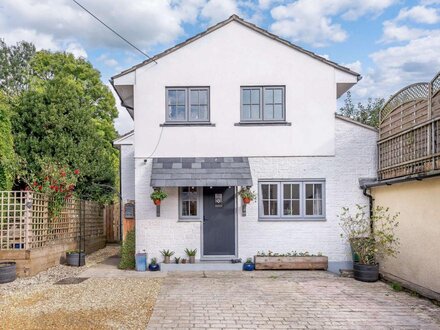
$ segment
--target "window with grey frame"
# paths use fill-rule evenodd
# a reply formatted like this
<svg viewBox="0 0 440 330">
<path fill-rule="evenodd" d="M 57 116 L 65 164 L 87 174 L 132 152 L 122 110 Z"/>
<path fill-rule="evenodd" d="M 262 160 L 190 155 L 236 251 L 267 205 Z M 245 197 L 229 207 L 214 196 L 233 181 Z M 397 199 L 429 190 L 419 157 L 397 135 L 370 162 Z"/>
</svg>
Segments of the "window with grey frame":
<svg viewBox="0 0 440 330">
<path fill-rule="evenodd" d="M 205 122 L 209 122 L 210 118 L 209 95 L 209 87 L 166 87 L 166 103 L 167 105 L 166 122 L 180 123 Z"/>
<path fill-rule="evenodd" d="M 325 219 L 325 200 L 324 196 L 325 190 L 325 182 L 320 180 L 316 181 L 263 181 L 259 182 L 259 214 L 261 219 L 272 220 L 294 220 L 321 219 Z"/>
<path fill-rule="evenodd" d="M 285 121 L 285 86 L 247 86 L 245 87 L 241 87 L 241 122 L 274 122 Z"/>
<path fill-rule="evenodd" d="M 179 187 L 179 218 L 182 220 L 195 220 L 200 219 L 201 215 L 201 188 L 197 187 Z"/>
</svg>

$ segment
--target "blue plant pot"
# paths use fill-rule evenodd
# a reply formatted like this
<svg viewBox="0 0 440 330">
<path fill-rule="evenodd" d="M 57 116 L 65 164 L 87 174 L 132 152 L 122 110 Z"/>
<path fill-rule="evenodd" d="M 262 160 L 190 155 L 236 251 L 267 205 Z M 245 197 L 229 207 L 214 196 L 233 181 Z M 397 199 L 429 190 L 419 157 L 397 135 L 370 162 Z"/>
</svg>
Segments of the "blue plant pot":
<svg viewBox="0 0 440 330">
<path fill-rule="evenodd" d="M 244 263 L 243 266 L 243 270 L 246 271 L 254 271 L 255 269 L 255 264 L 253 263 Z"/>
<path fill-rule="evenodd" d="M 147 265 L 147 254 L 145 253 L 136 253 L 135 257 L 136 267 L 136 271 L 142 271 L 140 272 L 146 271 Z"/>
<path fill-rule="evenodd" d="M 150 264 L 148 268 L 149 268 L 150 271 L 160 271 L 160 265 L 158 264 Z"/>
</svg>

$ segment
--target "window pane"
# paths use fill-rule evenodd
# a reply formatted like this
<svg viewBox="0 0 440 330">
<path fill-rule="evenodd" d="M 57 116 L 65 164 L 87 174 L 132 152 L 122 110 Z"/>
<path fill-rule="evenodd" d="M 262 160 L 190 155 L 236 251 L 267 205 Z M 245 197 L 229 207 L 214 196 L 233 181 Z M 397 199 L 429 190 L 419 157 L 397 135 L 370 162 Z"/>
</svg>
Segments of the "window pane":
<svg viewBox="0 0 440 330">
<path fill-rule="evenodd" d="M 282 90 L 280 87 L 279 89 L 275 89 L 274 92 L 274 103 L 279 103 L 279 104 L 283 103 Z"/>
<path fill-rule="evenodd" d="M 189 206 L 188 202 L 182 202 L 182 216 L 188 216 L 189 214 L 189 209 L 188 205 Z"/>
<path fill-rule="evenodd" d="M 243 119 L 248 119 L 252 118 L 250 116 L 250 107 L 252 106 L 248 105 L 243 105 Z"/>
<path fill-rule="evenodd" d="M 190 114 L 190 118 L 191 120 L 195 120 L 199 119 L 200 115 L 200 107 L 196 105 L 192 105 L 191 108 Z"/>
<path fill-rule="evenodd" d="M 208 120 L 208 106 L 204 105 L 201 105 L 199 108 L 199 120 Z"/>
<path fill-rule="evenodd" d="M 284 201 L 283 204 L 283 215 L 292 215 L 292 202 L 290 201 Z"/>
<path fill-rule="evenodd" d="M 168 105 L 171 105 L 176 104 L 176 91 L 174 90 L 168 90 Z"/>
<path fill-rule="evenodd" d="M 270 209 L 269 207 L 270 214 L 268 215 L 278 215 L 277 203 L 276 199 L 275 201 L 270 201 L 269 204 Z"/>
<path fill-rule="evenodd" d="M 185 106 L 177 106 L 176 108 L 176 112 L 175 116 L 176 120 L 185 120 Z"/>
<path fill-rule="evenodd" d="M 268 195 L 269 189 L 269 185 L 267 184 L 263 184 L 261 185 L 262 193 L 262 198 L 264 199 L 268 199 L 269 197 L 269 193 Z"/>
<path fill-rule="evenodd" d="M 190 215 L 191 216 L 197 216 L 197 201 L 191 201 L 190 203 L 189 201 Z"/>
<path fill-rule="evenodd" d="M 267 104 L 273 104 L 273 99 L 274 95 L 273 94 L 273 90 L 271 89 L 264 89 L 264 103 Z"/>
<path fill-rule="evenodd" d="M 299 200 L 295 200 L 293 201 L 292 202 L 292 214 L 290 215 L 300 215 L 300 202 Z"/>
<path fill-rule="evenodd" d="M 277 199 L 277 185 L 275 184 L 270 184 L 270 199 Z"/>
<path fill-rule="evenodd" d="M 283 119 L 283 114 L 282 105 L 276 105 L 274 106 L 273 115 L 273 119 L 277 119 L 278 120 Z"/>
<path fill-rule="evenodd" d="M 298 184 L 293 184 L 291 185 L 292 193 L 292 199 L 299 199 L 300 197 L 300 185 Z"/>
<path fill-rule="evenodd" d="M 314 184 L 314 198 L 317 199 L 322 199 L 322 185 L 320 184 Z"/>
<path fill-rule="evenodd" d="M 260 90 L 258 89 L 254 89 L 252 90 L 251 91 L 251 103 L 254 104 L 260 104 Z"/>
<path fill-rule="evenodd" d="M 243 104 L 250 104 L 251 95 L 251 91 L 249 90 L 242 90 L 243 96 L 242 95 L 243 100 Z"/>
<path fill-rule="evenodd" d="M 185 91 L 180 90 L 178 91 L 177 92 L 177 104 L 180 105 L 185 105 Z"/>
<path fill-rule="evenodd" d="M 199 103 L 199 91 L 195 90 L 191 90 L 190 95 L 190 99 L 191 105 L 198 105 Z"/>
<path fill-rule="evenodd" d="M 199 93 L 199 104 L 202 105 L 208 105 L 208 91 L 206 90 L 200 90 Z"/>
<path fill-rule="evenodd" d="M 291 186 L 293 185 L 288 184 L 284 184 L 283 187 L 284 195 L 284 199 L 290 199 L 292 198 L 291 193 Z"/>
<path fill-rule="evenodd" d="M 322 208 L 322 200 L 314 200 L 313 203 L 313 215 L 323 215 Z"/>
<path fill-rule="evenodd" d="M 313 215 L 313 200 L 306 200 L 306 215 Z"/>
<path fill-rule="evenodd" d="M 274 119 L 274 109 L 273 105 L 265 105 L 264 108 L 264 118 L 265 120 L 269 120 Z"/>
<path fill-rule="evenodd" d="M 306 198 L 308 199 L 312 199 L 313 197 L 313 184 L 306 184 Z"/>
<path fill-rule="evenodd" d="M 269 212 L 269 202 L 267 201 L 263 201 L 263 215 L 266 216 L 270 215 Z"/>
<path fill-rule="evenodd" d="M 260 113 L 259 109 L 260 111 L 259 105 L 252 105 L 251 112 L 252 110 L 251 115 L 251 119 L 258 119 L 260 118 L 260 114 L 259 111 Z"/>
<path fill-rule="evenodd" d="M 181 209 L 181 216 L 186 217 L 194 217 L 198 215 L 197 213 L 198 209 L 198 191 L 196 187 L 182 187 L 180 191 Z"/>
</svg>

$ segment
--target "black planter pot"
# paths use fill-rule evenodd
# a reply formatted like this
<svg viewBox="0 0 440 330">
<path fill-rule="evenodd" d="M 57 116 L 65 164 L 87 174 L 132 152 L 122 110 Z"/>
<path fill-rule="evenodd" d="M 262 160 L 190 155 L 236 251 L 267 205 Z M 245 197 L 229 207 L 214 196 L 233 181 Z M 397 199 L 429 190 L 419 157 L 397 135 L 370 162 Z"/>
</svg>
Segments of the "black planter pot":
<svg viewBox="0 0 440 330">
<path fill-rule="evenodd" d="M 85 264 L 85 253 L 69 253 L 66 255 L 66 259 L 67 265 L 74 266 L 84 266 Z"/>
<path fill-rule="evenodd" d="M 354 273 L 353 274 L 355 279 L 359 281 L 368 282 L 374 282 L 378 281 L 379 277 L 379 266 L 378 264 L 374 265 L 369 265 L 357 263 L 353 263 L 353 269 Z"/>
<path fill-rule="evenodd" d="M 0 265 L 0 284 L 2 283 L 6 283 L 13 282 L 16 278 L 16 263 L 14 262 L 1 262 Z"/>
</svg>

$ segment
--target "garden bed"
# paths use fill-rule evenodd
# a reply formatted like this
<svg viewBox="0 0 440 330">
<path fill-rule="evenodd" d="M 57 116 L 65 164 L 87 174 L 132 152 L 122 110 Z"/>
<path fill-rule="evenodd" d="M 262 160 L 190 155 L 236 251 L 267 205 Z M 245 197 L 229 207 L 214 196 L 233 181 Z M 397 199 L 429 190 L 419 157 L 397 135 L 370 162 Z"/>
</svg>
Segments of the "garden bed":
<svg viewBox="0 0 440 330">
<path fill-rule="evenodd" d="M 327 270 L 328 266 L 328 257 L 324 256 L 255 256 L 255 269 L 258 270 Z"/>
</svg>

